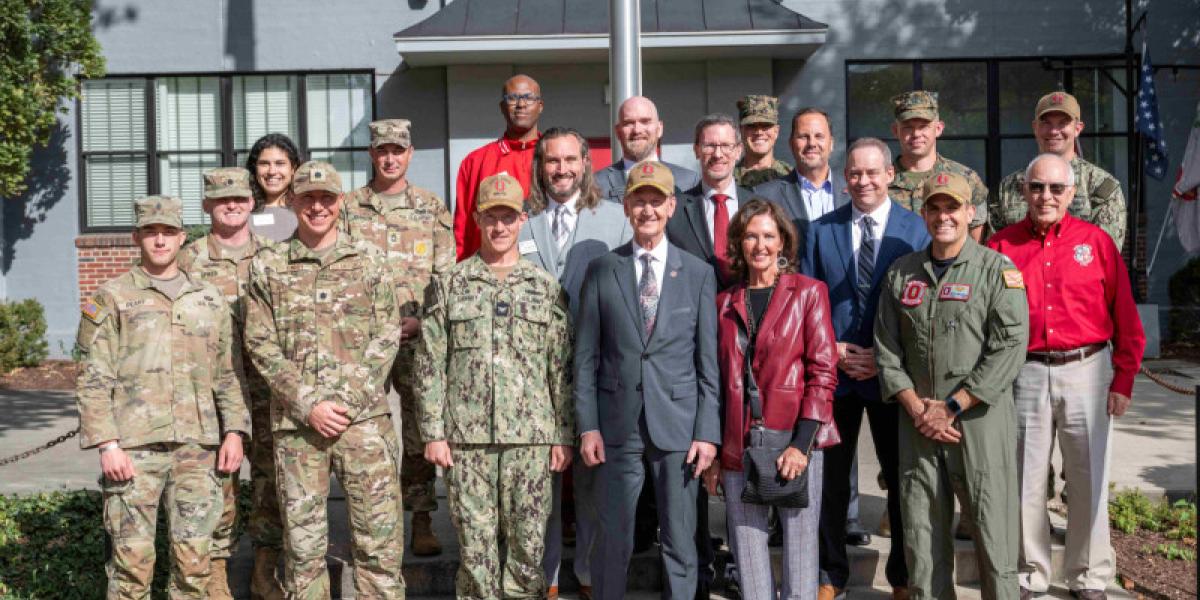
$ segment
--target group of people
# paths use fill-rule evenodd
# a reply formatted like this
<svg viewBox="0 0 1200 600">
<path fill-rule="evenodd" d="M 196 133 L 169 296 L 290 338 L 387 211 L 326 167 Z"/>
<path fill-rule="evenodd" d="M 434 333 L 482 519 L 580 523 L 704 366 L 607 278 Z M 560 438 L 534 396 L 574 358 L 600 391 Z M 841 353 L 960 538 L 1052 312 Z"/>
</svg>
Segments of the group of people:
<svg viewBox="0 0 1200 600">
<path fill-rule="evenodd" d="M 413 124 L 402 118 L 370 123 L 372 180 L 348 191 L 332 164 L 301 160 L 292 141 L 275 133 L 254 144 L 245 167 L 206 171 L 203 203 L 212 231 L 185 246 L 181 201 L 157 195 L 134 202 L 140 262 L 84 302 L 78 345 L 85 358 L 78 385 L 82 448 L 99 448 L 107 530 L 112 539 L 108 597 L 142 597 L 153 574 L 155 517 L 161 501 L 170 515 L 171 595 L 225 599 L 240 465 L 249 456 L 253 500 L 248 529 L 255 549 L 254 598 L 328 598 L 326 501 L 332 472 L 346 492 L 357 597 L 403 598 L 404 510 L 410 511 L 413 554 L 441 552 L 430 525 L 437 471 L 442 471 L 462 557 L 455 587 L 460 598 L 556 598 L 564 538 L 575 538 L 574 570 L 585 598 L 623 598 L 631 554 L 657 533 L 665 598 L 707 598 L 715 577 L 707 498 L 723 494 L 738 588 L 743 598 L 835 599 L 848 585 L 847 544 L 862 541 L 855 528 L 856 442 L 866 411 L 886 490 L 891 545 L 886 572 L 895 598 L 953 598 L 955 499 L 975 547 L 984 598 L 1033 598 L 1051 585 L 1047 476 L 1054 439 L 1062 447 L 1069 513 L 1064 577 L 1075 596 L 1096 600 L 1114 575 L 1107 523 L 1107 471 L 1112 420 L 1127 409 L 1145 341 L 1122 258 L 1124 201 L 1115 178 L 1076 154 L 1075 139 L 1083 129 L 1078 102 L 1063 91 L 1044 95 L 1032 115 L 1039 154 L 991 196 L 977 174 L 936 151 L 942 128 L 936 94 L 915 90 L 892 99 L 899 157 L 881 139 L 860 138 L 845 148 L 843 172 L 830 168 L 835 142 L 827 113 L 815 107 L 793 112 L 789 142 L 795 166 L 773 156 L 780 129 L 777 98 L 747 95 L 736 116 L 710 114 L 695 123 L 693 148 L 700 173 L 660 160 L 664 124 L 650 98 L 627 98 L 614 127 L 622 157 L 595 171 L 586 138 L 572 128 L 539 128 L 543 100 L 538 82 L 521 74 L 505 81 L 499 103 L 505 134 L 468 155 L 459 168 L 454 214 L 436 195 L 408 182 Z M 773 527 L 782 535 L 784 562 L 777 591 L 768 547 Z M 764 501 L 763 485 L 786 488 L 802 502 Z"/>
</svg>

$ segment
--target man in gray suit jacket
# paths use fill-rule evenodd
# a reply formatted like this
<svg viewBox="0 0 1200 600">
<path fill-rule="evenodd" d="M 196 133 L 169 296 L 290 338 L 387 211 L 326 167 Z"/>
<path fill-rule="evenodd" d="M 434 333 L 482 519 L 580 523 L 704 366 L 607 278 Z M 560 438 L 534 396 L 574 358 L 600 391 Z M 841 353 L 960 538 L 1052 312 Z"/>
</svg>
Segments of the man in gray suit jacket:
<svg viewBox="0 0 1200 600">
<path fill-rule="evenodd" d="M 577 322 L 580 289 L 589 263 L 632 238 L 632 228 L 620 205 L 603 201 L 595 184 L 587 141 L 577 130 L 555 127 L 543 133 L 534 152 L 531 188 L 526 204 L 530 217 L 520 231 L 518 243 L 521 256 L 558 278 L 567 295 L 573 322 Z M 598 521 L 597 511 L 594 502 L 594 471 L 577 460 L 572 464 L 576 521 L 576 554 L 573 567 L 583 592 L 591 588 L 590 557 Z M 562 477 L 555 473 L 553 508 L 546 534 L 546 549 L 543 564 L 551 591 L 556 591 L 562 554 Z"/>
<path fill-rule="evenodd" d="M 654 160 L 636 164 L 627 180 L 624 208 L 633 227 L 633 241 L 590 263 L 581 292 L 575 351 L 575 398 L 583 461 L 596 469 L 596 499 L 601 525 L 592 559 L 593 597 L 602 600 L 617 599 L 625 596 L 628 565 L 633 545 L 633 523 L 637 499 L 648 471 L 656 493 L 664 570 L 664 598 L 694 600 L 698 568 L 694 539 L 699 475 L 713 461 L 720 435 L 715 295 L 716 280 L 711 266 L 670 244 L 665 237 L 666 222 L 675 209 L 674 182 L 667 166 Z"/>
<path fill-rule="evenodd" d="M 614 130 L 622 150 L 622 158 L 596 173 L 596 179 L 604 199 L 620 204 L 624 200 L 626 175 L 635 163 L 646 160 L 658 160 L 658 145 L 663 133 L 664 126 L 652 101 L 642 96 L 633 96 L 622 103 Z M 698 174 L 684 167 L 664 162 L 674 177 L 675 193 L 692 188 L 700 182 Z"/>
</svg>

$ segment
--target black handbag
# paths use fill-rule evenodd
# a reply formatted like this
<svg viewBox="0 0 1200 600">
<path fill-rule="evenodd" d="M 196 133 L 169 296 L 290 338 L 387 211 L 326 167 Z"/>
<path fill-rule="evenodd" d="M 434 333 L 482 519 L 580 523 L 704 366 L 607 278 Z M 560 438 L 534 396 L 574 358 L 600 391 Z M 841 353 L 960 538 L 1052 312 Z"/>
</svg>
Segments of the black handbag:
<svg viewBox="0 0 1200 600">
<path fill-rule="evenodd" d="M 745 482 L 740 501 L 748 504 L 765 505 L 787 508 L 805 508 L 809 506 L 808 488 L 808 468 L 789 481 L 782 478 L 777 467 L 777 459 L 789 446 L 793 431 L 769 429 L 763 425 L 760 391 L 754 378 L 751 366 L 755 346 L 756 334 L 752 315 L 747 321 L 748 342 L 746 348 L 744 367 L 744 399 L 750 410 L 751 424 L 743 452 L 743 470 Z"/>
</svg>

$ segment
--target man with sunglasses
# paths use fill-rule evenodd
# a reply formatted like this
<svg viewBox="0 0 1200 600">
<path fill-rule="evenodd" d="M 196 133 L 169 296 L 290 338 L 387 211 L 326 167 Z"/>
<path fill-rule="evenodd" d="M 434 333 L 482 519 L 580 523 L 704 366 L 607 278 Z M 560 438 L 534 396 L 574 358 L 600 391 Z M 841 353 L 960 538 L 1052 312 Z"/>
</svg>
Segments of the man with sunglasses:
<svg viewBox="0 0 1200 600">
<path fill-rule="evenodd" d="M 1084 127 L 1079 103 L 1075 97 L 1065 92 L 1058 91 L 1044 95 L 1036 106 L 1032 127 L 1040 153 L 1054 154 L 1069 162 L 1074 176 L 1074 196 L 1069 199 L 1068 213 L 1073 217 L 1098 226 L 1110 235 L 1119 252 L 1123 245 L 1126 228 L 1126 211 L 1125 200 L 1118 180 L 1108 172 L 1078 155 L 1076 142 Z M 1024 194 L 1024 171 L 1016 171 L 1001 181 L 998 194 L 989 198 L 988 216 L 991 229 L 993 233 L 1024 219 L 1028 210 Z"/>
<path fill-rule="evenodd" d="M 1025 361 L 1013 385 L 1018 423 L 1018 455 L 1021 502 L 1021 551 L 1018 566 L 1022 600 L 1047 592 L 1051 579 L 1050 529 L 1046 506 L 1047 473 L 1055 438 L 1059 439 L 1067 482 L 1068 517 L 1065 568 L 1055 579 L 1066 579 L 1073 595 L 1086 600 L 1101 600 L 1114 574 L 1114 559 L 1109 538 L 1107 467 L 1109 463 L 1112 419 L 1126 412 L 1145 345 L 1145 336 L 1132 294 L 1126 267 L 1114 242 L 1103 229 L 1068 214 L 1077 195 L 1074 166 L 1056 153 L 1037 156 L 1024 172 L 1022 188 L 1029 215 L 992 236 L 988 244 L 1014 261 L 1027 291 L 1029 310 L 1029 343 Z"/>
<path fill-rule="evenodd" d="M 480 231 L 474 220 L 477 193 L 483 180 L 491 175 L 506 174 L 516 179 L 524 190 L 529 190 L 531 185 L 533 155 L 540 137 L 538 122 L 543 109 L 543 103 L 540 86 L 535 80 L 525 75 L 519 74 L 508 79 L 503 86 L 499 106 L 506 123 L 505 132 L 500 138 L 476 149 L 467 155 L 460 165 L 456 181 L 456 203 L 454 213 L 454 232 L 459 262 L 471 257 L 480 247 Z"/>
</svg>

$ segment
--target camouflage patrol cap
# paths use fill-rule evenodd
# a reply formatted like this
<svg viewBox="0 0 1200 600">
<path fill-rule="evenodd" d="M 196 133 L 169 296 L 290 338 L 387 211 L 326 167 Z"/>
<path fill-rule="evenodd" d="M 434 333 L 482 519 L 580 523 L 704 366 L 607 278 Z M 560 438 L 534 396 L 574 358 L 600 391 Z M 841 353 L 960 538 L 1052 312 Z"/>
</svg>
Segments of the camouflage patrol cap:
<svg viewBox="0 0 1200 600">
<path fill-rule="evenodd" d="M 502 206 L 511 208 L 519 212 L 524 209 L 524 191 L 519 181 L 506 173 L 502 173 L 486 177 L 480 184 L 476 210 L 481 213 L 493 207 Z"/>
<path fill-rule="evenodd" d="M 169 196 L 157 195 L 145 197 L 135 200 L 134 204 L 136 218 L 135 227 L 139 228 L 154 224 L 162 224 L 183 229 L 182 212 L 183 208 L 181 199 Z"/>
<path fill-rule="evenodd" d="M 371 148 L 377 148 L 386 144 L 395 144 L 406 150 L 411 146 L 411 122 L 407 119 L 386 119 L 371 122 L 369 127 L 371 136 Z"/>
<path fill-rule="evenodd" d="M 332 165 L 326 162 L 318 161 L 309 161 L 304 163 L 295 171 L 292 184 L 293 194 L 300 195 L 313 190 L 324 191 L 339 195 L 343 192 L 340 175 Z"/>
<path fill-rule="evenodd" d="M 208 170 L 203 173 L 204 187 L 204 198 L 209 199 L 234 197 L 241 198 L 248 198 L 253 196 L 250 186 L 250 174 L 248 170 L 238 167 L 223 167 Z"/>
<path fill-rule="evenodd" d="M 778 125 L 778 108 L 779 98 L 766 95 L 746 95 L 737 102 L 739 125 L 764 124 Z"/>
<path fill-rule="evenodd" d="M 1043 96 L 1038 102 L 1035 109 L 1035 121 L 1045 114 L 1051 112 L 1061 112 L 1068 115 L 1075 120 L 1079 120 L 1081 116 L 1081 111 L 1080 106 L 1076 98 L 1071 94 L 1061 91 L 1056 91 Z"/>
<path fill-rule="evenodd" d="M 954 199 L 961 205 L 971 203 L 972 190 L 968 181 L 962 174 L 946 171 L 942 171 L 927 179 L 922 188 L 922 197 L 926 202 L 934 196 L 943 195 Z"/>
<path fill-rule="evenodd" d="M 937 93 L 921 90 L 915 90 L 896 95 L 891 99 L 894 108 L 895 120 L 901 122 L 914 118 L 918 118 L 933 121 L 939 120 Z"/>
<path fill-rule="evenodd" d="M 631 168 L 627 177 L 625 195 L 627 197 L 640 188 L 649 186 L 668 196 L 672 195 L 674 190 L 674 176 L 666 164 L 656 161 L 648 160 L 637 163 Z"/>
</svg>

